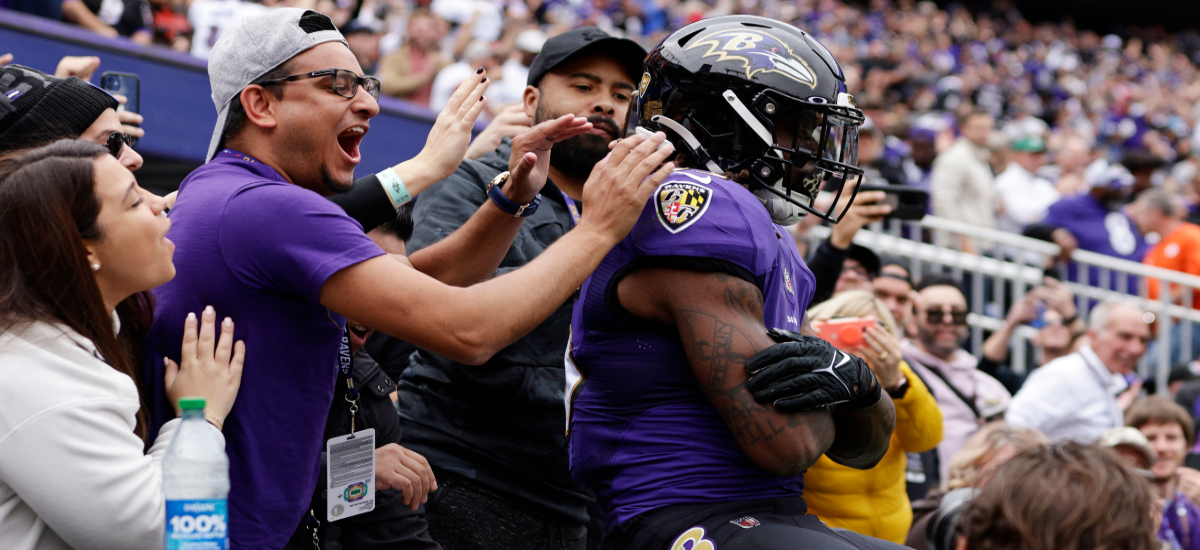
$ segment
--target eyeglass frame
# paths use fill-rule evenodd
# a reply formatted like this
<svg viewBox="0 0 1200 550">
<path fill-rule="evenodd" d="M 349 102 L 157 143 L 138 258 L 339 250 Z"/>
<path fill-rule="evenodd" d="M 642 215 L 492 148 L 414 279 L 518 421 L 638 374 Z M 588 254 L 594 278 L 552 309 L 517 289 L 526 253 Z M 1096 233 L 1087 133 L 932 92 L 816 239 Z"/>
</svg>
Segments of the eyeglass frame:
<svg viewBox="0 0 1200 550">
<path fill-rule="evenodd" d="M 108 135 L 105 145 L 111 155 L 112 154 L 115 158 L 120 159 L 122 153 L 125 146 L 132 148 L 132 138 L 129 134 L 122 132 L 113 132 Z M 114 147 L 114 140 L 119 147 Z"/>
<path fill-rule="evenodd" d="M 349 69 L 330 68 L 304 73 L 300 73 L 281 78 L 268 80 L 255 83 L 261 86 L 265 86 L 309 79 L 320 78 L 331 75 L 334 85 L 330 91 L 340 97 L 351 99 L 357 96 L 358 88 L 362 88 L 377 101 L 381 92 L 381 83 L 377 78 L 369 76 L 359 76 Z M 338 92 L 336 86 L 339 73 L 349 73 L 356 80 L 352 95 L 348 96 Z M 374 83 L 373 90 L 367 89 L 366 82 Z"/>
<path fill-rule="evenodd" d="M 950 325 L 961 326 L 967 326 L 967 317 L 970 311 L 964 310 L 957 311 L 952 309 L 949 310 L 940 308 L 926 308 L 924 311 L 926 321 L 931 324 L 946 324 L 945 319 L 948 314 L 951 318 Z M 932 313 L 936 312 L 936 318 Z"/>
</svg>

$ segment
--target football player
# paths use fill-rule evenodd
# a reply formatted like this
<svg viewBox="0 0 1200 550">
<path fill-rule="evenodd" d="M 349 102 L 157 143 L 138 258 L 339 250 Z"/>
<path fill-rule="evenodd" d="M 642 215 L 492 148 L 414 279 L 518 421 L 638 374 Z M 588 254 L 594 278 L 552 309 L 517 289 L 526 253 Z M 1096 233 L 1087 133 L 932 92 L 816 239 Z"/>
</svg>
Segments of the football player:
<svg viewBox="0 0 1200 550">
<path fill-rule="evenodd" d="M 802 473 L 823 454 L 848 467 L 871 468 L 885 455 L 896 411 L 865 362 L 817 338 L 799 335 L 815 283 L 785 228 L 808 213 L 836 223 L 838 217 L 812 203 L 821 185 L 833 179 L 836 188 L 854 189 L 863 172 L 856 167 L 857 130 L 864 117 L 846 90 L 840 65 L 816 39 L 788 24 L 753 16 L 727 16 L 700 21 L 675 32 L 647 56 L 632 118 L 641 127 L 666 133 L 676 149 L 679 168 L 659 186 L 630 235 L 611 252 L 582 287 L 573 314 L 567 398 L 571 474 L 596 493 L 606 522 L 605 548 L 661 550 L 901 548 L 893 544 L 852 533 L 831 531 L 805 509 Z"/>
</svg>

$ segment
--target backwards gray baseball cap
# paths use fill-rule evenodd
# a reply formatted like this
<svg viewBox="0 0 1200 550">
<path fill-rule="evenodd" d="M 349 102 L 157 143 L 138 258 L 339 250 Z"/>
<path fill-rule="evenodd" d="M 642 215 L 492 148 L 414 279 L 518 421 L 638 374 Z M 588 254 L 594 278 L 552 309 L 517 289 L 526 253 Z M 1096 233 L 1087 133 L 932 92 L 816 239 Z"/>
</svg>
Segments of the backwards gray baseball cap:
<svg viewBox="0 0 1200 550">
<path fill-rule="evenodd" d="M 277 8 L 263 14 L 244 18 L 223 33 L 211 51 L 208 66 L 212 96 L 218 115 L 205 162 L 214 158 L 220 144 L 232 101 L 236 100 L 244 88 L 297 55 L 319 44 L 336 41 L 349 46 L 328 17 L 317 12 L 298 8 Z"/>
</svg>

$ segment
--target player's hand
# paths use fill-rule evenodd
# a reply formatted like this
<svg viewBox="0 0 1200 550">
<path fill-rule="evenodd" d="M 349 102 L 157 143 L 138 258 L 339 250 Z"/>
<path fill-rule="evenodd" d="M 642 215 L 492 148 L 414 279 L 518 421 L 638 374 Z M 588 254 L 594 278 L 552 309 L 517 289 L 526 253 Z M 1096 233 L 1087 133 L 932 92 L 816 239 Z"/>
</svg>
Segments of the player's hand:
<svg viewBox="0 0 1200 550">
<path fill-rule="evenodd" d="M 525 114 L 524 107 L 520 102 L 507 106 L 492 119 L 484 130 L 475 136 L 466 153 L 465 158 L 475 160 L 496 149 L 504 137 L 514 137 L 521 132 L 530 128 L 533 123 L 532 118 Z"/>
<path fill-rule="evenodd" d="M 84 81 L 88 81 L 100 64 L 100 58 L 95 56 L 64 56 L 57 65 L 54 76 L 60 78 L 77 77 Z"/>
<path fill-rule="evenodd" d="M 759 403 L 772 404 L 781 413 L 801 412 L 834 405 L 854 409 L 864 409 L 876 404 L 882 397 L 881 385 L 864 360 L 836 349 L 828 342 L 820 338 L 778 329 L 772 329 L 767 332 L 778 343 L 758 353 L 747 362 L 745 368 L 750 376 L 745 385 Z"/>
<path fill-rule="evenodd" d="M 552 146 L 561 141 L 581 134 L 591 129 L 592 125 L 586 118 L 565 115 L 556 119 L 543 122 L 518 134 L 513 140 L 509 168 L 511 174 L 510 181 L 502 190 L 509 199 L 518 204 L 530 203 L 540 191 L 546 182 Z"/>
<path fill-rule="evenodd" d="M 225 318 L 221 325 L 219 340 L 216 334 L 216 313 L 209 305 L 202 313 L 197 332 L 198 321 L 194 313 L 189 313 L 185 323 L 181 352 L 182 366 L 164 357 L 166 369 L 165 380 L 166 394 L 178 413 L 178 400 L 184 397 L 202 397 L 206 399 L 205 412 L 223 423 L 234 403 L 241 381 L 246 345 L 241 341 L 233 342 L 234 323 L 231 319 Z"/>
<path fill-rule="evenodd" d="M 674 146 L 665 140 L 665 134 L 658 132 L 650 138 L 636 134 L 621 140 L 592 170 L 584 186 L 583 201 L 586 206 L 579 227 L 592 227 L 612 240 L 614 244 L 624 238 L 633 227 L 654 190 L 674 169 L 674 163 L 664 162 L 674 154 Z"/>
<path fill-rule="evenodd" d="M 421 163 L 424 170 L 435 180 L 440 180 L 450 175 L 463 160 L 472 136 L 471 133 L 477 118 L 487 103 L 483 95 L 489 84 L 483 70 L 468 77 L 451 96 L 446 106 L 438 116 L 428 135 L 425 146 L 415 159 Z"/>
<path fill-rule="evenodd" d="M 438 489 L 437 483 L 433 472 L 426 459 L 421 455 L 394 443 L 390 443 L 376 449 L 376 490 L 392 489 L 401 491 L 402 502 L 413 510 L 417 509 L 420 504 L 427 502 L 429 491 Z"/>
<path fill-rule="evenodd" d="M 117 115 L 122 127 L 122 131 L 132 137 L 137 138 L 145 137 L 145 130 L 137 126 L 144 122 L 144 117 L 137 113 L 125 111 L 117 111 Z M 128 101 L 125 96 L 118 94 L 112 94 L 119 104 L 124 104 Z"/>
</svg>

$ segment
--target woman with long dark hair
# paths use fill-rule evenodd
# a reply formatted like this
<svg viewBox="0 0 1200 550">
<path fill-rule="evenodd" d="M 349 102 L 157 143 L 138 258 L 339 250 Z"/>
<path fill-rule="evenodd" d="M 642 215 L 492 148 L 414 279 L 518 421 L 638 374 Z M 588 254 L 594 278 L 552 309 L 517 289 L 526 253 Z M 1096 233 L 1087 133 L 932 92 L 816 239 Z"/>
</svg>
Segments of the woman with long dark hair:
<svg viewBox="0 0 1200 550">
<path fill-rule="evenodd" d="M 0 167 L 0 547 L 9 550 L 76 548 L 162 548 L 165 516 L 161 461 L 178 421 L 167 422 L 154 442 L 143 442 L 145 430 L 139 383 L 136 340 L 117 336 L 150 319 L 149 291 L 174 277 L 173 244 L 164 237 L 171 223 L 162 213 L 164 200 L 139 188 L 131 172 L 103 146 L 81 141 L 62 141 L 32 151 Z M 181 365 L 165 364 L 168 393 L 175 404 L 183 395 L 207 398 L 206 417 L 218 431 L 233 404 L 240 383 L 244 343 L 233 343 L 233 323 L 228 318 L 216 329 L 216 314 L 208 307 L 198 320 L 190 313 L 186 324 Z"/>
</svg>

